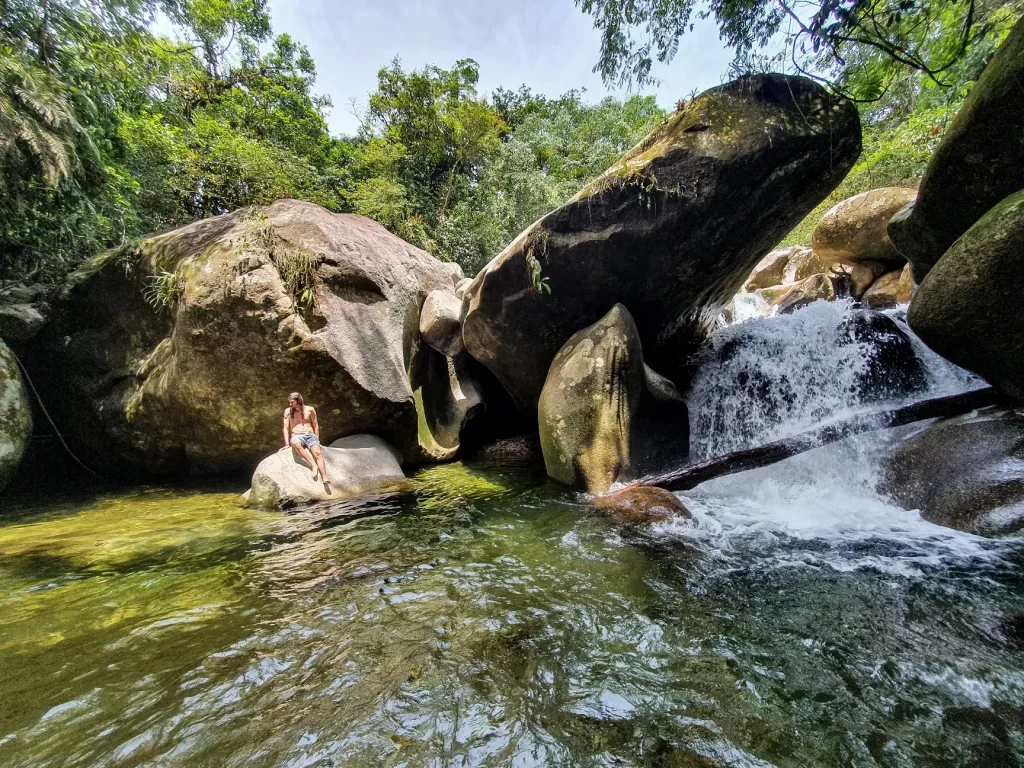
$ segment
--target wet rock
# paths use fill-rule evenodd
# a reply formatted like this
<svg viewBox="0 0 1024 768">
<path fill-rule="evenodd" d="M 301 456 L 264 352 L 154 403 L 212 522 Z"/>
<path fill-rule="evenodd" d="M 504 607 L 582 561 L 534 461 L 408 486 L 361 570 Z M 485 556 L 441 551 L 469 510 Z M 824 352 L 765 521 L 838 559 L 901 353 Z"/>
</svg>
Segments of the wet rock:
<svg viewBox="0 0 1024 768">
<path fill-rule="evenodd" d="M 928 382 L 924 365 L 915 352 L 909 337 L 895 320 L 882 313 L 869 310 L 851 310 L 840 326 L 840 343 L 853 343 L 864 349 L 865 359 L 861 372 L 861 397 L 863 402 L 884 401 L 898 399 L 923 390 Z"/>
<path fill-rule="evenodd" d="M 410 369 L 410 381 L 415 399 L 416 411 L 419 416 L 418 429 L 418 456 L 427 461 L 445 461 L 454 458 L 461 448 L 466 432 L 473 429 L 473 421 L 482 417 L 485 413 L 484 398 L 481 384 L 475 373 L 479 365 L 464 351 L 453 357 L 447 357 L 426 345 L 422 345 L 416 355 Z"/>
<path fill-rule="evenodd" d="M 503 438 L 479 447 L 472 455 L 473 461 L 525 461 L 543 458 L 538 434 L 527 434 Z"/>
<path fill-rule="evenodd" d="M 631 486 L 599 495 L 593 499 L 593 503 L 612 521 L 621 525 L 635 525 L 665 522 L 675 519 L 692 519 L 692 514 L 673 493 L 662 488 L 651 486 Z"/>
<path fill-rule="evenodd" d="M 593 493 L 607 490 L 613 483 L 628 480 L 658 469 L 656 464 L 667 459 L 676 462 L 684 460 L 688 452 L 688 421 L 685 404 L 669 381 L 645 369 L 637 327 L 625 307 L 617 304 L 603 319 L 573 335 L 554 358 L 539 401 L 540 439 L 548 474 L 558 481 Z"/>
<path fill-rule="evenodd" d="M 32 414 L 28 394 L 13 354 L 3 341 L 0 341 L 0 492 L 12 480 L 19 467 L 32 433 Z"/>
<path fill-rule="evenodd" d="M 884 488 L 902 507 L 919 510 L 927 521 L 983 536 L 1002 536 L 1024 530 L 1024 411 L 993 408 L 936 422 L 898 445 L 886 462 Z"/>
<path fill-rule="evenodd" d="M 748 292 L 783 284 L 785 271 L 793 254 L 803 249 L 799 246 L 792 246 L 784 248 L 773 250 L 760 261 L 751 273 L 743 289 Z"/>
<path fill-rule="evenodd" d="M 916 197 L 916 190 L 903 187 L 888 187 L 868 191 L 842 201 L 828 210 L 816 226 L 812 236 L 812 247 L 820 259 L 854 265 L 866 261 L 884 262 L 889 265 L 902 266 L 906 260 L 890 241 L 886 227 L 893 216 Z"/>
<path fill-rule="evenodd" d="M 910 302 L 914 293 L 910 264 L 908 264 L 901 270 L 889 272 L 878 278 L 864 294 L 862 298 L 863 303 L 870 309 L 881 310 L 893 308 Z"/>
<path fill-rule="evenodd" d="M 254 473 L 250 490 L 246 496 L 246 505 L 268 508 L 283 508 L 320 501 L 358 496 L 371 492 L 395 487 L 405 479 L 401 466 L 402 460 L 401 454 L 381 438 L 370 435 L 353 435 L 338 440 L 322 449 L 325 466 L 331 481 L 330 488 L 318 480 L 313 480 L 310 468 L 291 447 L 282 448 L 261 462 Z"/>
<path fill-rule="evenodd" d="M 348 434 L 371 432 L 381 435 L 413 462 L 425 458 L 418 439 L 419 415 L 406 363 L 418 360 L 420 306 L 432 290 L 450 290 L 458 271 L 399 239 L 375 222 L 360 216 L 333 213 L 310 203 L 283 199 L 266 208 L 248 209 L 200 221 L 142 241 L 138 250 L 109 252 L 78 269 L 53 305 L 53 318 L 26 351 L 27 366 L 62 431 L 87 463 L 102 463 L 131 475 L 208 474 L 247 471 L 278 441 L 285 394 L 296 389 L 317 409 L 324 443 Z"/>
<path fill-rule="evenodd" d="M 850 273 L 851 292 L 854 298 L 860 299 L 875 282 L 879 278 L 889 270 L 889 265 L 883 262 L 866 260 L 856 263 Z"/>
<path fill-rule="evenodd" d="M 788 231 L 835 187 L 860 153 L 860 130 L 856 109 L 809 80 L 778 75 L 748 76 L 708 91 L 687 103 L 621 160 L 564 205 L 533 224 L 479 273 L 465 295 L 463 335 L 467 350 L 494 373 L 526 413 L 535 408 L 553 357 L 573 332 L 599 320 L 616 302 L 625 304 L 634 318 L 650 365 L 674 379 L 685 369 L 687 358 L 706 331 L 702 315 L 715 314 L 739 290 L 755 265 Z"/>
<path fill-rule="evenodd" d="M 790 284 L 802 281 L 814 275 L 820 274 L 829 275 L 835 263 L 832 259 L 823 258 L 807 247 L 798 247 L 794 251 L 784 272 L 783 284 Z"/>
<path fill-rule="evenodd" d="M 453 294 L 443 291 L 432 291 L 426 298 L 420 314 L 419 327 L 421 338 L 433 349 L 448 357 L 454 357 L 463 351 L 461 316 L 462 301 Z"/>
<path fill-rule="evenodd" d="M 947 130 L 926 169 L 916 203 L 888 225 L 893 244 L 912 262 L 915 281 L 919 283 L 955 241 L 1001 200 L 1024 187 L 1024 22 L 1018 21 L 980 76 Z"/>
<path fill-rule="evenodd" d="M 759 291 L 760 295 L 770 306 L 774 307 L 777 314 L 788 314 L 819 300 L 833 300 L 836 296 L 833 284 L 828 276 L 821 274 L 816 274 L 790 285 L 777 286 Z"/>
<path fill-rule="evenodd" d="M 1024 402 L 1024 320 L 1019 305 L 1024 292 L 1024 190 L 1008 197 L 986 214 L 960 238 L 932 268 L 914 296 L 908 315 L 909 325 L 927 345 L 948 360 L 979 375 L 1016 400 Z"/>
<path fill-rule="evenodd" d="M 22 348 L 38 334 L 46 322 L 45 316 L 41 310 L 46 305 L 22 304 L 0 304 L 0 338 L 10 346 L 17 348 Z"/>
</svg>

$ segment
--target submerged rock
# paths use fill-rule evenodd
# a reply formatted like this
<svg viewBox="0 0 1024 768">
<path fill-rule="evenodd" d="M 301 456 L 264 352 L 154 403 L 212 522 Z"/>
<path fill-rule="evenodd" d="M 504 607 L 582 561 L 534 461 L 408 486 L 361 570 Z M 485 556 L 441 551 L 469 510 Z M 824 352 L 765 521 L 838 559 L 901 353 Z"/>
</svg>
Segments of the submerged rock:
<svg viewBox="0 0 1024 768">
<path fill-rule="evenodd" d="M 952 244 L 989 210 L 1008 195 L 1024 188 L 1024 21 L 1018 21 L 982 73 L 950 125 L 926 168 L 916 203 L 890 222 L 889 234 L 896 247 L 913 265 L 914 277 L 919 284 Z"/>
<path fill-rule="evenodd" d="M 335 441 L 322 449 L 325 466 L 331 480 L 330 491 L 321 481 L 312 479 L 311 469 L 291 447 L 284 447 L 262 461 L 254 473 L 250 490 L 246 495 L 246 505 L 269 508 L 283 508 L 320 501 L 358 496 L 372 491 L 392 488 L 406 479 L 401 468 L 402 458 L 399 452 L 382 439 L 371 435 L 352 435 Z"/>
<path fill-rule="evenodd" d="M 344 435 L 372 431 L 389 440 L 410 462 L 425 458 L 417 437 L 419 417 L 407 365 L 418 359 L 420 306 L 431 290 L 452 290 L 459 271 L 394 236 L 377 223 L 360 216 L 333 213 L 310 203 L 284 199 L 269 206 L 203 220 L 143 241 L 137 251 L 108 252 L 76 272 L 54 305 L 53 319 L 28 349 L 27 363 L 46 404 L 77 451 L 130 474 L 205 474 L 249 470 L 279 438 L 285 394 L 296 389 L 317 409 L 325 443 Z"/>
<path fill-rule="evenodd" d="M 908 313 L 908 323 L 926 344 L 948 360 L 979 375 L 1016 400 L 1024 403 L 1024 321 L 1019 304 L 1024 293 L 1024 193 L 1023 189 L 999 203 L 963 235 L 934 266 L 918 289 Z"/>
<path fill-rule="evenodd" d="M 705 319 L 727 304 L 762 257 L 843 178 L 860 152 L 860 128 L 856 109 L 807 79 L 778 75 L 749 76 L 709 90 L 689 102 L 622 159 L 563 206 L 535 222 L 479 273 L 465 294 L 463 337 L 468 351 L 492 371 L 527 413 L 535 408 L 553 357 L 573 332 L 599 320 L 615 303 L 623 303 L 634 317 L 649 363 L 670 377 L 677 377 L 705 331 Z"/>
<path fill-rule="evenodd" d="M 20 464 L 32 433 L 32 413 L 29 398 L 14 356 L 10 349 L 0 339 L 0 492 L 12 480 Z"/>
<path fill-rule="evenodd" d="M 596 496 L 592 501 L 611 521 L 623 525 L 635 525 L 664 522 L 676 519 L 692 519 L 692 514 L 673 493 L 659 487 L 635 485 Z"/>
<path fill-rule="evenodd" d="M 994 408 L 937 422 L 898 445 L 886 462 L 884 488 L 902 507 L 919 510 L 927 521 L 983 536 L 1002 536 L 1024 530 L 1024 411 Z"/>
<path fill-rule="evenodd" d="M 916 189 L 901 187 L 886 187 L 865 192 L 842 201 L 828 210 L 817 224 L 812 235 L 812 244 L 814 251 L 821 259 L 853 265 L 866 261 L 884 262 L 891 269 L 893 265 L 900 266 L 907 260 L 891 243 L 887 230 L 890 219 L 917 196 Z"/>
<path fill-rule="evenodd" d="M 685 403 L 668 380 L 648 370 L 643 361 L 639 335 L 629 312 L 620 303 L 596 323 L 574 334 L 556 355 L 541 394 L 539 405 L 540 440 L 548 474 L 560 482 L 591 492 L 605 491 L 615 482 L 628 480 L 658 469 L 665 461 L 683 462 L 688 452 L 688 421 Z"/>
</svg>

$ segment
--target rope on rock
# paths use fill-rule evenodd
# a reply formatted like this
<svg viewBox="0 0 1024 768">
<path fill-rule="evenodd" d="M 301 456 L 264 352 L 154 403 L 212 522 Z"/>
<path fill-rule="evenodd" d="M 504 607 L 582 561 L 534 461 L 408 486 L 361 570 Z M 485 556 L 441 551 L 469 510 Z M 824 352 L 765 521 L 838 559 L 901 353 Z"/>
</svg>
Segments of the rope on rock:
<svg viewBox="0 0 1024 768">
<path fill-rule="evenodd" d="M 16 353 L 12 349 L 11 352 L 25 380 L 33 394 L 42 412 L 50 424 L 65 450 L 72 459 L 81 467 L 89 473 L 101 481 L 106 481 L 103 477 L 84 463 L 70 448 L 50 415 L 33 383 L 25 366 Z"/>
</svg>

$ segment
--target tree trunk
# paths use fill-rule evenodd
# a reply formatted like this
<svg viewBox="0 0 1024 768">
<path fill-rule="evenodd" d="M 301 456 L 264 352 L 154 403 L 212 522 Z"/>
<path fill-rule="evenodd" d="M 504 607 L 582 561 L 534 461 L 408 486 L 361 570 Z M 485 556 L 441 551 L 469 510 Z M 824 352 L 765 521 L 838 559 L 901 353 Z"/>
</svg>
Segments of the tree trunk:
<svg viewBox="0 0 1024 768">
<path fill-rule="evenodd" d="M 1001 398 L 992 387 L 980 389 L 956 395 L 922 401 L 890 410 L 858 415 L 845 420 L 830 423 L 815 429 L 754 448 L 738 451 L 665 473 L 642 478 L 632 485 L 655 486 L 673 491 L 689 490 L 704 482 L 722 476 L 766 466 L 804 452 L 863 432 L 895 427 L 923 420 L 958 415 L 979 408 L 998 404 Z"/>
</svg>

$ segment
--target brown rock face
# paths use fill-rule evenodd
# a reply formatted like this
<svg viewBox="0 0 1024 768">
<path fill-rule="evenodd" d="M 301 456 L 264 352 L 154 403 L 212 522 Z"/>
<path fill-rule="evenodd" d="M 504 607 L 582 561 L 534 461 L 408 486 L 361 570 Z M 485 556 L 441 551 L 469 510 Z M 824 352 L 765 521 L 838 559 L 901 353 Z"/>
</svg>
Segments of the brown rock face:
<svg viewBox="0 0 1024 768">
<path fill-rule="evenodd" d="M 196 223 L 144 240 L 138 253 L 108 253 L 78 271 L 55 304 L 53 319 L 28 350 L 28 366 L 57 422 L 85 457 L 103 457 L 103 465 L 130 474 L 214 473 L 249 470 L 281 441 L 281 420 L 287 393 L 296 389 L 317 409 L 324 444 L 350 433 L 375 433 L 390 441 L 412 462 L 427 458 L 417 438 L 418 415 L 408 369 L 420 357 L 419 308 L 430 290 L 453 290 L 457 267 L 441 263 L 364 217 L 331 213 L 313 204 L 283 199 L 264 209 L 241 211 Z"/>
<path fill-rule="evenodd" d="M 628 480 L 657 469 L 667 461 L 682 462 L 688 453 L 688 421 L 685 402 L 669 381 L 645 368 L 637 328 L 625 307 L 617 304 L 603 319 L 573 335 L 555 357 L 539 400 L 539 425 L 542 450 L 549 476 L 561 482 L 591 492 L 605 491 L 615 482 Z"/>
<path fill-rule="evenodd" d="M 970 94 L 948 128 L 925 171 L 917 201 L 912 208 L 891 223 L 889 233 L 893 243 L 913 265 L 914 277 L 919 284 L 952 244 L 991 208 L 1008 195 L 1024 188 L 1024 21 L 1018 21 L 978 79 Z"/>
<path fill-rule="evenodd" d="M 829 301 L 835 299 L 836 295 L 832 281 L 828 276 L 821 274 L 815 274 L 796 283 L 782 286 L 777 286 L 759 291 L 762 298 L 771 306 L 777 308 L 778 314 L 788 314 L 819 300 Z"/>
<path fill-rule="evenodd" d="M 907 261 L 895 248 L 889 238 L 887 228 L 890 219 L 917 196 L 916 190 L 902 187 L 887 187 L 868 191 L 842 201 L 828 210 L 816 226 L 812 236 L 812 247 L 820 259 L 854 265 L 864 261 L 877 261 L 899 266 Z"/>
<path fill-rule="evenodd" d="M 692 514 L 673 493 L 661 488 L 649 486 L 630 486 L 619 490 L 596 496 L 593 502 L 611 521 L 621 525 L 635 525 L 665 522 L 674 519 L 692 519 Z"/>
<path fill-rule="evenodd" d="M 1006 198 L 985 215 L 955 242 L 929 272 L 914 297 L 907 318 L 911 327 L 928 346 L 947 359 L 981 376 L 1018 402 L 1024 402 L 1024 319 L 1019 306 L 1024 289 L 1024 189 Z"/>
<path fill-rule="evenodd" d="M 908 263 L 902 270 L 889 272 L 878 278 L 864 294 L 862 300 L 867 307 L 874 310 L 880 310 L 893 308 L 901 304 L 906 304 L 910 302 L 913 296 L 914 290 L 911 273 L 911 268 Z"/>
<path fill-rule="evenodd" d="M 618 301 L 626 305 L 635 319 L 649 363 L 671 377 L 680 376 L 687 357 L 704 335 L 704 315 L 718 313 L 772 246 L 836 186 L 860 152 L 860 122 L 853 104 L 834 98 L 811 80 L 777 75 L 750 76 L 710 90 L 691 101 L 603 175 L 560 208 L 537 221 L 485 267 L 466 291 L 463 336 L 468 351 L 492 371 L 526 412 L 534 410 L 553 357 L 573 332 L 598 320 Z"/>
<path fill-rule="evenodd" d="M 860 299 L 869 288 L 883 275 L 889 270 L 889 265 L 883 262 L 875 261 L 861 261 L 854 266 L 850 273 L 851 292 L 855 299 Z"/>
</svg>

